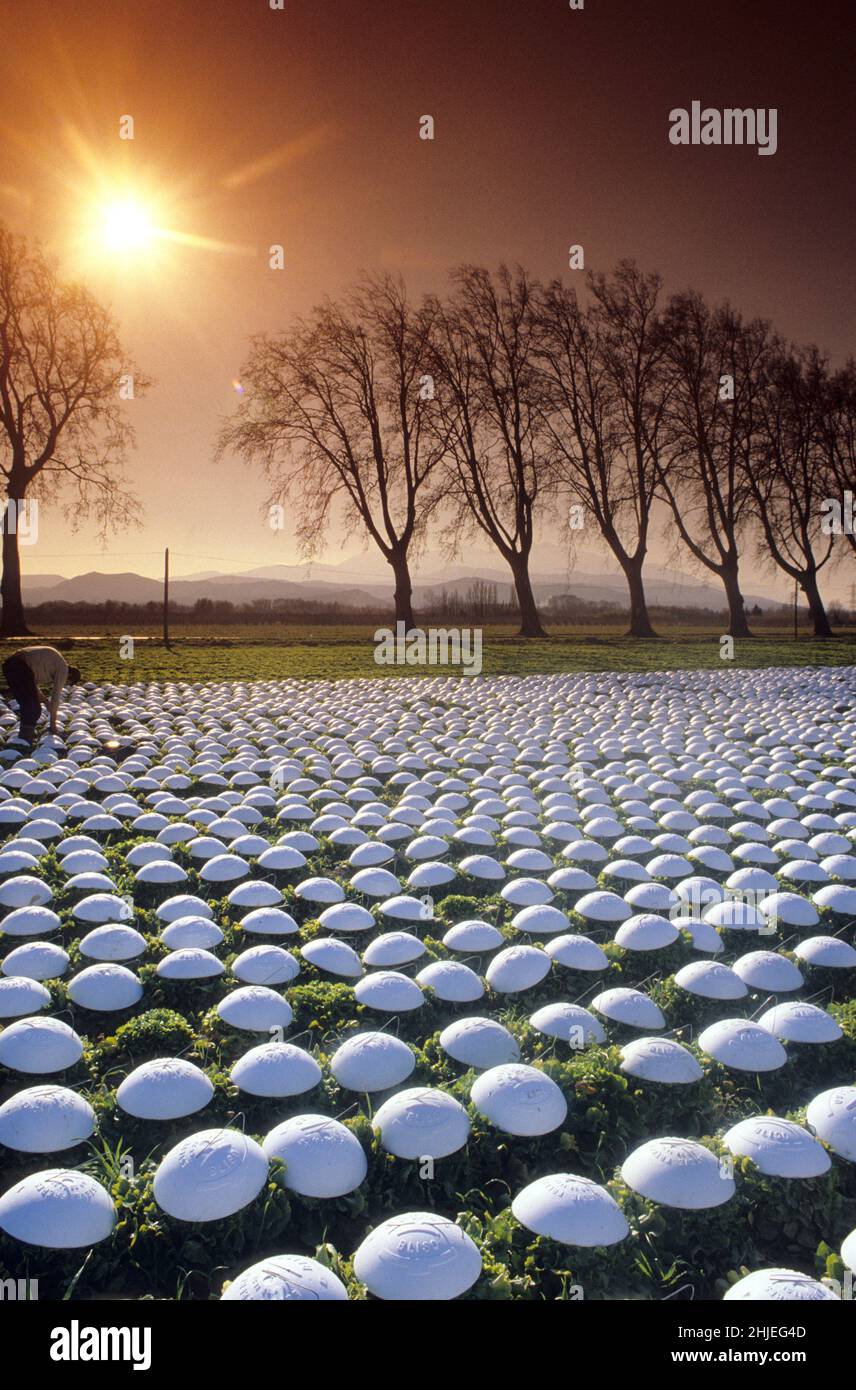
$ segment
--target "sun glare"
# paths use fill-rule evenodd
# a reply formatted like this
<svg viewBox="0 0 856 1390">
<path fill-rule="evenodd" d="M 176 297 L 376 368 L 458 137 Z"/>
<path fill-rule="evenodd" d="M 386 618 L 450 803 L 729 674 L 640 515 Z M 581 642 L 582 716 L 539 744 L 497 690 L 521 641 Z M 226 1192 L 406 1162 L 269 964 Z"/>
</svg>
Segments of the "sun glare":
<svg viewBox="0 0 856 1390">
<path fill-rule="evenodd" d="M 111 250 L 123 252 L 143 249 L 159 235 L 148 211 L 144 205 L 131 198 L 107 203 L 101 210 L 101 235 L 104 245 Z"/>
</svg>

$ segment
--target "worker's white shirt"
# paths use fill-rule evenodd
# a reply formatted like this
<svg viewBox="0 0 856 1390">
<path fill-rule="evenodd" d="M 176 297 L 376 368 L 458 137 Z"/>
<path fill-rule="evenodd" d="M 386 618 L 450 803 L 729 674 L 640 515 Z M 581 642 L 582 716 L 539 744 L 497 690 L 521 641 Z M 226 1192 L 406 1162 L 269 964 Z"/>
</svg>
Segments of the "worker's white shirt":
<svg viewBox="0 0 856 1390">
<path fill-rule="evenodd" d="M 33 674 L 37 685 L 44 691 L 50 684 L 51 690 L 49 705 L 51 724 L 56 721 L 61 694 L 67 681 L 69 667 L 61 653 L 50 646 L 36 646 L 22 649 L 19 655 L 26 661 Z"/>
</svg>

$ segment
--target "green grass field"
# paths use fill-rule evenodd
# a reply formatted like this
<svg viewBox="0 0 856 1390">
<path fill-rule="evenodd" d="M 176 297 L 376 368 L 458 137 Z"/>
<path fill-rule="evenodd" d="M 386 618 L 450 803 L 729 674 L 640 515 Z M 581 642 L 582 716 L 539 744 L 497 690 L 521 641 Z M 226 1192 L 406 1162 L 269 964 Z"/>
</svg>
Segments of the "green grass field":
<svg viewBox="0 0 856 1390">
<path fill-rule="evenodd" d="M 58 646 L 89 680 L 128 683 L 139 681 L 300 678 L 327 679 L 455 674 L 456 667 L 385 666 L 374 663 L 374 624 L 362 626 L 263 625 L 242 627 L 175 624 L 172 650 L 164 648 L 156 627 L 137 629 L 132 660 L 120 656 L 122 633 L 57 627 L 43 629 L 38 637 L 0 642 L 5 654 L 28 642 L 45 641 Z M 521 640 L 512 625 L 487 625 L 483 630 L 483 674 L 510 675 L 588 671 L 638 671 L 752 668 L 779 666 L 834 666 L 856 664 L 856 629 L 843 630 L 832 640 L 816 640 L 803 634 L 796 641 L 786 627 L 766 624 L 756 638 L 736 641 L 733 661 L 722 658 L 719 627 L 709 624 L 663 627 L 663 636 L 650 640 L 626 639 L 621 625 L 555 627 L 547 640 Z"/>
</svg>

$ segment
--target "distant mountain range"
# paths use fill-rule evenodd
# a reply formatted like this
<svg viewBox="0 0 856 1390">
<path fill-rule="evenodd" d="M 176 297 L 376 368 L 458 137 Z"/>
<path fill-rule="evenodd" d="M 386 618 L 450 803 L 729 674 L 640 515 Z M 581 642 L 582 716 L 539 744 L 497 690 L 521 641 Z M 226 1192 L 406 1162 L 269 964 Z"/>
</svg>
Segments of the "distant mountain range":
<svg viewBox="0 0 856 1390">
<path fill-rule="evenodd" d="M 246 603 L 261 599 L 336 603 L 356 608 L 392 601 L 393 581 L 372 564 L 351 560 L 339 565 L 271 565 L 235 574 L 204 572 L 170 580 L 171 604 L 191 606 L 201 598 Z M 92 571 L 70 578 L 45 573 L 23 577 L 25 599 L 31 604 L 62 602 L 99 604 L 109 601 L 136 604 L 161 601 L 162 582 L 133 572 L 107 573 Z M 536 599 L 543 604 L 555 595 L 571 593 L 584 600 L 626 603 L 626 586 L 622 573 L 607 574 L 576 570 L 532 575 Z M 721 610 L 725 605 L 722 586 L 653 566 L 645 584 L 650 604 Z M 478 580 L 497 585 L 499 597 L 510 597 L 511 585 L 507 571 L 480 563 L 470 568 L 453 564 L 441 571 L 418 572 L 414 585 L 414 607 L 431 603 L 444 591 L 464 593 Z M 747 592 L 746 604 L 769 610 L 782 604 L 765 596 Z"/>
</svg>

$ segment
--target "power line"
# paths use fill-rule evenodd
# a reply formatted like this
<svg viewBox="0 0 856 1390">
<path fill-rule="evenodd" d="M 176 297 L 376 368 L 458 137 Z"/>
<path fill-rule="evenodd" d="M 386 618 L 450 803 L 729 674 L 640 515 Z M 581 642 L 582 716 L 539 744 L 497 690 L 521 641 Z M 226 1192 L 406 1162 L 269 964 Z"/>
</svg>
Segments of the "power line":
<svg viewBox="0 0 856 1390">
<path fill-rule="evenodd" d="M 39 552 L 39 559 L 45 558 L 117 558 L 103 551 L 97 552 Z M 149 552 L 131 551 L 122 552 L 122 556 L 141 556 L 162 555 L 161 549 Z"/>
</svg>

